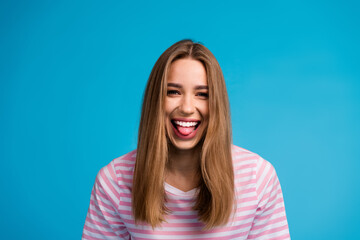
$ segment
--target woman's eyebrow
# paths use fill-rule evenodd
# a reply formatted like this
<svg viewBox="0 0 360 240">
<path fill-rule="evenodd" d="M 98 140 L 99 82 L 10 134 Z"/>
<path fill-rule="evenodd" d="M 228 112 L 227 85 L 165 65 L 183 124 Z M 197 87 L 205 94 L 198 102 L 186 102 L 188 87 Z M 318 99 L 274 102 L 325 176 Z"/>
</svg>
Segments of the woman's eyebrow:
<svg viewBox="0 0 360 240">
<path fill-rule="evenodd" d="M 169 87 L 182 88 L 182 85 L 181 84 L 173 83 L 168 83 L 167 86 Z M 195 89 L 198 90 L 204 89 L 208 90 L 208 86 L 206 85 L 199 85 L 195 86 Z"/>
<path fill-rule="evenodd" d="M 206 85 L 199 85 L 194 88 L 197 90 L 205 89 L 208 90 L 208 86 Z"/>
<path fill-rule="evenodd" d="M 182 85 L 181 84 L 173 83 L 169 83 L 167 84 L 169 88 L 169 86 L 177 88 L 182 88 Z"/>
</svg>

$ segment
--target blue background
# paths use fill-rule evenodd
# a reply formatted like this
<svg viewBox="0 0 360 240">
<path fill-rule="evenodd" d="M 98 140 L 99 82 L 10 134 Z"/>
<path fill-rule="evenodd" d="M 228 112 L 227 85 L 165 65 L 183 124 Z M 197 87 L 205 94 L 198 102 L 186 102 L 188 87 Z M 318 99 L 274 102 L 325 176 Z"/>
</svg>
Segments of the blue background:
<svg viewBox="0 0 360 240">
<path fill-rule="evenodd" d="M 163 51 L 179 39 L 190 38 L 204 43 L 216 56 L 224 72 L 231 103 L 234 143 L 259 154 L 275 166 L 282 185 L 290 231 L 292 239 L 359 239 L 359 198 L 360 75 L 359 1 L 183 1 L 148 1 L 128 3 L 124 1 L 0 1 L 0 122 L 1 212 L 0 217 L 1 239 L 80 239 L 89 203 L 90 194 L 97 172 L 114 158 L 135 149 L 143 91 L 152 66 Z"/>
</svg>

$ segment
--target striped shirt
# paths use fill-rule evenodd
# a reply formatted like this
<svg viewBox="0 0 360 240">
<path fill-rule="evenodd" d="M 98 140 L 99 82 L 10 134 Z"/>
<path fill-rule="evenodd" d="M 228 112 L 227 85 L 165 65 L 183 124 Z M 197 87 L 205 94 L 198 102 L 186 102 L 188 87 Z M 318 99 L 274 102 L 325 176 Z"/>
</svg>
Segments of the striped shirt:
<svg viewBox="0 0 360 240">
<path fill-rule="evenodd" d="M 163 184 L 167 195 L 166 207 L 172 212 L 165 216 L 166 221 L 160 227 L 153 229 L 148 224 L 135 224 L 132 214 L 131 201 L 131 193 L 133 173 L 136 155 L 136 150 L 115 159 L 99 171 L 92 192 L 88 211 L 83 231 L 82 239 L 135 239 L 139 240 L 156 239 L 200 239 L 205 240 L 212 239 L 216 240 L 239 239 L 290 239 L 282 192 L 278 178 L 272 165 L 258 155 L 237 146 L 232 146 L 233 165 L 235 174 L 236 202 L 235 214 L 226 225 L 208 230 L 203 230 L 204 224 L 198 220 L 197 212 L 192 209 L 195 204 L 197 189 L 184 192 L 166 183 Z"/>
</svg>

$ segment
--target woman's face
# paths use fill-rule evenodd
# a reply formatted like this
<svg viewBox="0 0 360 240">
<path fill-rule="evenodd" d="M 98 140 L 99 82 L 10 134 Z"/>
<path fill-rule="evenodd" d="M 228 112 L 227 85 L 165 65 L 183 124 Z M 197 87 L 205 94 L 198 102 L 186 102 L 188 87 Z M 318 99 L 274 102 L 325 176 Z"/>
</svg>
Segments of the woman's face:
<svg viewBox="0 0 360 240">
<path fill-rule="evenodd" d="M 208 124 L 209 107 L 208 104 L 208 88 L 206 71 L 203 65 L 200 61 L 192 59 L 179 59 L 172 63 L 169 71 L 169 75 L 167 81 L 167 94 L 165 100 L 166 127 L 168 136 L 173 146 L 180 150 L 186 150 L 193 149 L 199 142 L 204 134 Z"/>
</svg>

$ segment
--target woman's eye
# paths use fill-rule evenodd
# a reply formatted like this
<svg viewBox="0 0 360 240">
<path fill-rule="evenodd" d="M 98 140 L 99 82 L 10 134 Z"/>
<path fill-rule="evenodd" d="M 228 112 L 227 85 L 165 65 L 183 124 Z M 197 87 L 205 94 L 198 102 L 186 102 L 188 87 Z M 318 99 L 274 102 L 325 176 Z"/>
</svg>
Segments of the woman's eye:
<svg viewBox="0 0 360 240">
<path fill-rule="evenodd" d="M 176 90 L 168 90 L 167 93 L 169 95 L 176 95 L 181 94 Z"/>
<path fill-rule="evenodd" d="M 208 93 L 202 92 L 198 93 L 197 95 L 201 97 L 208 98 Z"/>
</svg>

